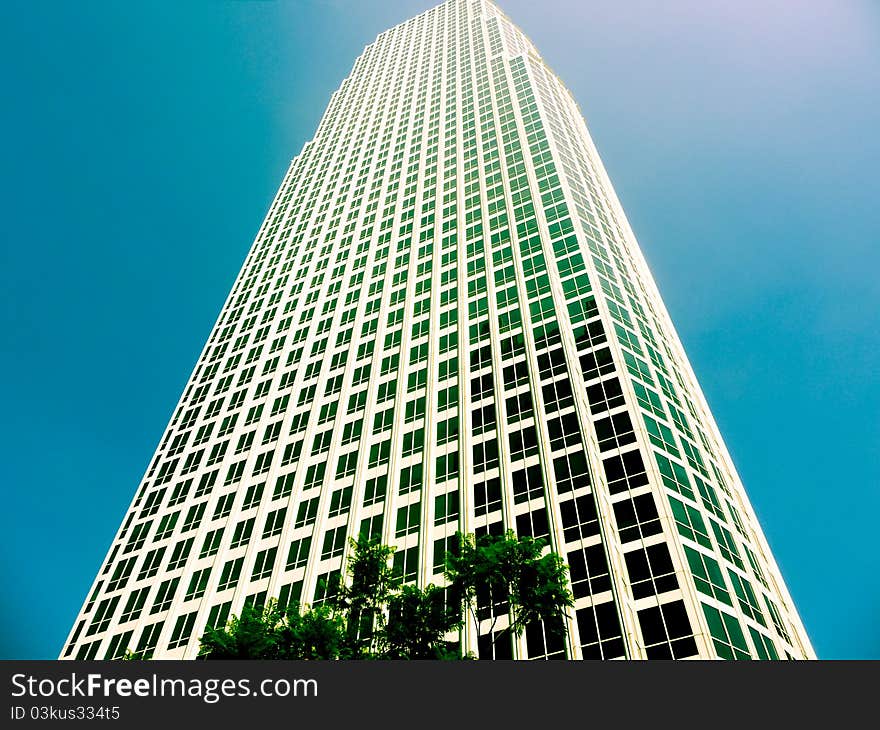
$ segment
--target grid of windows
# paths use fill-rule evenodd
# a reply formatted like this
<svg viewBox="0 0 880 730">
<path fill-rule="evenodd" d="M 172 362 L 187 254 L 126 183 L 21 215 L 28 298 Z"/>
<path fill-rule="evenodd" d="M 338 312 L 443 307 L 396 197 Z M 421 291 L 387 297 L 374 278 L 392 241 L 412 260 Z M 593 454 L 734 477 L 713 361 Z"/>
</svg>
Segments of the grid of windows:
<svg viewBox="0 0 880 730">
<path fill-rule="evenodd" d="M 128 648 L 157 656 L 194 656 L 201 632 L 268 594 L 288 603 L 326 601 L 329 576 L 341 574 L 349 538 L 367 534 L 395 546 L 394 569 L 406 581 L 436 580 L 456 530 L 496 535 L 507 529 L 547 540 L 567 561 L 577 605 L 562 637 L 541 625 L 530 626 L 521 642 L 492 641 L 488 620 L 463 632 L 465 646 L 483 656 L 614 658 L 708 656 L 811 656 L 811 649 L 665 310 L 572 97 L 520 30 L 490 0 L 450 0 L 377 36 L 333 96 L 314 137 L 292 162 L 77 622 L 62 656 L 122 656 Z"/>
</svg>

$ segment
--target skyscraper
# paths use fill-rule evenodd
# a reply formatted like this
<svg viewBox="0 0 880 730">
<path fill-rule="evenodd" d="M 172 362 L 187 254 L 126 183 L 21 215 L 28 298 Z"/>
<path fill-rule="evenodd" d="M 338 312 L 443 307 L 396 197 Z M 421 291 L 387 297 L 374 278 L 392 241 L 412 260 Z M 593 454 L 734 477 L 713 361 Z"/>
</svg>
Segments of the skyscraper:
<svg viewBox="0 0 880 730">
<path fill-rule="evenodd" d="M 443 558 L 457 531 L 542 536 L 567 562 L 576 603 L 561 641 L 536 623 L 517 641 L 492 639 L 489 620 L 463 628 L 462 644 L 482 658 L 798 658 L 815 656 L 763 534 L 574 100 L 521 31 L 490 0 L 450 0 L 376 37 L 334 94 L 313 138 L 293 160 L 68 639 L 61 657 L 118 658 L 129 648 L 160 658 L 194 657 L 205 626 L 221 624 L 247 601 L 321 602 L 325 580 L 343 571 L 350 538 L 366 533 L 396 547 L 393 567 L 407 581 L 442 583 Z"/>
</svg>

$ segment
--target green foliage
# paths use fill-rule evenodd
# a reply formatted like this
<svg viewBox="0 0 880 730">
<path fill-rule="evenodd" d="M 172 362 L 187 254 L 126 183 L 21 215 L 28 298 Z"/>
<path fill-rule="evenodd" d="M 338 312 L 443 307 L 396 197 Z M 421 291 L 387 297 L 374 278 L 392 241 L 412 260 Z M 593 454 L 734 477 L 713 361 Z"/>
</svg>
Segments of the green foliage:
<svg viewBox="0 0 880 730">
<path fill-rule="evenodd" d="M 471 535 L 458 534 L 460 548 L 454 553 L 448 554 L 445 574 L 452 594 L 459 597 L 465 610 L 470 611 L 478 623 L 477 605 L 490 605 L 495 607 L 492 629 L 500 614 L 509 613 L 510 621 L 509 630 L 518 637 L 531 622 L 543 620 L 548 630 L 558 633 L 564 631 L 565 609 L 574 605 L 574 599 L 568 587 L 567 567 L 560 557 L 552 552 L 542 556 L 545 545 L 544 541 L 526 537 L 518 538 L 511 530 L 500 536 L 485 535 L 478 539 Z"/>
<path fill-rule="evenodd" d="M 233 616 L 225 627 L 210 627 L 200 639 L 200 657 L 207 659 L 279 659 L 279 644 L 278 635 L 283 618 L 273 600 L 265 606 L 244 605 L 240 617 Z"/>
<path fill-rule="evenodd" d="M 532 622 L 540 620 L 544 622 L 547 630 L 558 635 L 564 633 L 564 620 L 567 616 L 565 609 L 574 606 L 574 598 L 568 587 L 567 567 L 561 557 L 554 553 L 549 553 L 541 557 L 523 562 L 520 566 L 518 575 L 512 585 L 511 602 L 514 632 L 519 634 Z"/>
<path fill-rule="evenodd" d="M 344 656 L 345 638 L 345 622 L 344 617 L 335 613 L 327 606 L 319 606 L 302 611 L 298 605 L 288 610 L 284 621 L 278 629 L 279 658 L 288 659 L 336 659 Z"/>
<path fill-rule="evenodd" d="M 421 589 L 408 584 L 389 600 L 386 634 L 385 659 L 456 659 L 460 657 L 457 649 L 444 640 L 446 634 L 461 627 L 462 623 L 460 604 L 449 604 L 445 590 L 433 585 Z"/>
<path fill-rule="evenodd" d="M 333 614 L 328 607 L 309 608 L 302 613 L 297 605 L 283 613 L 279 610 L 276 601 L 271 600 L 263 607 L 245 605 L 240 617 L 233 616 L 225 627 L 209 628 L 201 638 L 199 657 L 203 659 L 334 659 L 339 657 L 342 649 L 344 624 L 342 617 Z"/>
<path fill-rule="evenodd" d="M 346 616 L 345 653 L 348 658 L 373 658 L 382 653 L 385 627 L 385 608 L 391 598 L 400 587 L 400 580 L 395 577 L 388 562 L 395 550 L 374 540 L 363 538 L 359 541 L 351 540 L 352 554 L 347 567 L 350 582 L 341 581 L 331 602 L 338 612 Z"/>
<path fill-rule="evenodd" d="M 446 635 L 463 627 L 463 614 L 469 611 L 477 622 L 477 606 L 493 605 L 494 622 L 502 615 L 509 615 L 509 631 L 518 636 L 534 621 L 544 621 L 548 631 L 563 632 L 566 609 L 574 604 L 568 587 L 565 564 L 556 553 L 544 553 L 544 542 L 530 538 L 517 538 L 511 530 L 501 537 L 458 534 L 460 549 L 448 555 L 445 573 L 448 587 L 402 585 L 389 564 L 394 549 L 367 538 L 351 542 L 352 554 L 348 562 L 348 581 L 340 580 L 325 604 L 315 607 L 292 606 L 284 613 L 273 599 L 261 607 L 246 605 L 238 617 L 233 616 L 225 627 L 209 628 L 200 639 L 200 659 L 450 659 L 473 658 L 470 654 L 463 658 L 457 643 L 446 641 Z M 142 658 L 128 651 L 126 659 Z"/>
</svg>

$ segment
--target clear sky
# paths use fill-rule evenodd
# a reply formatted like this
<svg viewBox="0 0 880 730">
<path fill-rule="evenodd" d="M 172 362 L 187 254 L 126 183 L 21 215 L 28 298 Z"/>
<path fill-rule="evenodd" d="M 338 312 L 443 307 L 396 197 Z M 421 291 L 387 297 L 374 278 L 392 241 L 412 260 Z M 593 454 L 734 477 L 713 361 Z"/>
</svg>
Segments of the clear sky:
<svg viewBox="0 0 880 730">
<path fill-rule="evenodd" d="M 0 365 L 4 503 L 0 515 L 0 658 L 49 658 L 57 656 L 290 160 L 312 134 L 330 96 L 375 34 L 432 6 L 430 0 L 159 2 L 2 0 L 0 7 L 2 265 L 0 269 L 4 347 Z M 880 402 L 877 371 L 880 349 L 880 6 L 872 0 L 677 0 L 673 2 L 589 0 L 501 0 L 502 7 L 525 31 L 578 99 L 820 658 L 880 658 L 880 530 Z"/>
</svg>

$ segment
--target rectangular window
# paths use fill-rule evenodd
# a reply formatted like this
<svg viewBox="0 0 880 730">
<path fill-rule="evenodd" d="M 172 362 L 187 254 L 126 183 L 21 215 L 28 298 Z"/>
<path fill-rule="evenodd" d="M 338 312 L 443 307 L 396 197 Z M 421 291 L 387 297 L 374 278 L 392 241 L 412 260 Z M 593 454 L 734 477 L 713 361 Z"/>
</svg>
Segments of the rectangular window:
<svg viewBox="0 0 880 730">
<path fill-rule="evenodd" d="M 109 644 L 104 656 L 104 660 L 113 660 L 122 659 L 128 650 L 133 631 L 130 630 L 125 632 L 114 635 Z"/>
<path fill-rule="evenodd" d="M 290 547 L 286 567 L 287 570 L 293 570 L 306 566 L 311 545 L 311 537 L 305 537 L 298 540 L 294 540 Z"/>
<path fill-rule="evenodd" d="M 678 531 L 681 535 L 711 550 L 712 545 L 706 525 L 701 514 L 697 509 L 670 496 L 669 500 L 675 520 Z"/>
<path fill-rule="evenodd" d="M 222 519 L 229 516 L 232 510 L 233 503 L 235 499 L 235 492 L 231 492 L 227 494 L 222 495 L 218 498 L 212 518 L 214 520 Z M 203 514 L 205 509 L 205 502 L 197 507 L 191 507 L 184 526 L 184 531 L 190 527 L 195 527 Z"/>
<path fill-rule="evenodd" d="M 167 569 L 169 571 L 175 570 L 183 566 L 187 560 L 195 539 L 191 537 L 187 539 L 180 541 L 176 544 L 172 552 Z"/>
<path fill-rule="evenodd" d="M 650 441 L 656 446 L 677 457 L 680 456 L 673 433 L 666 425 L 643 413 L 643 417 Z"/>
<path fill-rule="evenodd" d="M 697 649 L 687 612 L 683 601 L 678 600 L 640 610 L 637 614 L 646 648 L 647 658 L 652 659 L 677 659 L 696 655 Z"/>
<path fill-rule="evenodd" d="M 250 539 L 252 534 L 255 521 L 253 517 L 237 523 L 234 529 L 232 539 L 230 545 L 230 550 L 241 546 L 247 543 Z"/>
<path fill-rule="evenodd" d="M 435 497 L 435 504 L 434 525 L 440 525 L 449 522 L 457 521 L 459 517 L 459 492 L 455 490 Z"/>
<path fill-rule="evenodd" d="M 720 554 L 727 560 L 735 565 L 742 570 L 744 565 L 731 532 L 710 518 L 709 522 L 718 544 Z"/>
<path fill-rule="evenodd" d="M 720 657 L 724 659 L 739 660 L 750 660 L 751 656 L 739 622 L 735 617 L 705 604 L 701 604 L 708 623 L 714 646 Z"/>
<path fill-rule="evenodd" d="M 480 473 L 498 466 L 498 444 L 496 439 L 493 438 L 484 442 L 476 443 L 473 448 L 473 463 L 474 473 Z"/>
<path fill-rule="evenodd" d="M 178 585 L 180 580 L 179 578 L 174 578 L 162 582 L 157 593 L 153 606 L 150 613 L 155 614 L 168 609 L 171 605 Z"/>
<path fill-rule="evenodd" d="M 450 453 L 436 457 L 435 481 L 440 482 L 456 478 L 459 472 L 459 461 L 457 452 Z"/>
<path fill-rule="evenodd" d="M 218 552 L 224 530 L 221 528 L 211 531 L 205 538 L 199 556 L 200 559 L 212 556 Z"/>
<path fill-rule="evenodd" d="M 142 630 L 141 636 L 136 649 L 136 653 L 141 657 L 147 659 L 152 658 L 152 654 L 158 644 L 158 640 L 163 626 L 163 621 L 158 622 L 147 626 Z"/>
<path fill-rule="evenodd" d="M 110 580 L 107 585 L 106 590 L 109 593 L 124 587 L 128 580 L 134 568 L 137 559 L 136 555 L 129 558 L 121 560 L 116 566 Z"/>
<path fill-rule="evenodd" d="M 294 524 L 294 528 L 300 528 L 314 523 L 316 517 L 319 504 L 319 496 L 299 503 L 296 520 Z"/>
<path fill-rule="evenodd" d="M 732 570 L 728 568 L 728 573 L 736 595 L 738 604 L 744 615 L 754 620 L 762 626 L 766 627 L 766 622 L 757 600 L 754 590 L 748 580 Z"/>
<path fill-rule="evenodd" d="M 420 428 L 415 431 L 403 434 L 403 447 L 402 456 L 406 457 L 420 452 L 424 444 L 424 429 Z"/>
<path fill-rule="evenodd" d="M 579 450 L 554 458 L 553 463 L 556 485 L 558 493 L 564 493 L 580 489 L 589 486 L 591 482 L 586 457 L 583 451 Z"/>
<path fill-rule="evenodd" d="M 587 494 L 561 503 L 560 508 L 565 542 L 575 542 L 599 535 L 599 526 L 593 494 Z"/>
<path fill-rule="evenodd" d="M 322 561 L 328 559 L 341 556 L 345 547 L 345 543 L 346 527 L 343 525 L 336 528 L 332 528 L 325 532 L 321 556 Z"/>
<path fill-rule="evenodd" d="M 365 487 L 363 507 L 366 507 L 381 502 L 385 497 L 387 489 L 387 475 L 383 475 L 367 480 Z"/>
<path fill-rule="evenodd" d="M 135 590 L 130 594 L 119 619 L 120 623 L 137 620 L 139 618 L 146 601 L 150 588 L 150 586 Z"/>
<path fill-rule="evenodd" d="M 256 581 L 270 576 L 273 569 L 277 553 L 277 548 L 273 547 L 260 551 L 257 555 L 255 561 L 251 580 Z"/>
<path fill-rule="evenodd" d="M 217 591 L 222 591 L 236 586 L 238 582 L 243 564 L 245 558 L 241 557 L 229 561 L 225 563 L 222 569 Z"/>
<path fill-rule="evenodd" d="M 198 612 L 196 611 L 177 618 L 168 646 L 168 650 L 175 649 L 188 643 L 193 630 Z"/>
<path fill-rule="evenodd" d="M 625 652 L 620 623 L 615 606 L 613 602 L 604 602 L 576 610 L 576 616 L 580 638 L 583 657 L 587 659 L 604 659 L 621 658 L 625 656 Z"/>
<path fill-rule="evenodd" d="M 368 468 L 372 468 L 380 466 L 387 463 L 390 457 L 391 439 L 388 439 L 376 444 L 371 445 L 368 462 Z"/>
<path fill-rule="evenodd" d="M 350 508 L 353 488 L 351 485 L 340 489 L 335 490 L 331 495 L 330 508 L 329 507 L 328 517 L 334 517 L 347 512 Z"/>
<path fill-rule="evenodd" d="M 264 489 L 264 483 L 257 484 L 248 486 L 246 491 L 244 501 L 242 505 L 242 510 L 246 510 L 258 505 L 262 497 Z"/>
<path fill-rule="evenodd" d="M 690 484 L 686 470 L 683 466 L 661 454 L 655 452 L 655 456 L 663 483 L 668 488 L 679 493 L 689 499 L 694 500 L 695 496 Z"/>
<path fill-rule="evenodd" d="M 210 576 L 210 568 L 205 568 L 194 573 L 191 578 L 184 600 L 186 601 L 202 597 L 204 595 Z"/>
<path fill-rule="evenodd" d="M 353 451 L 341 455 L 337 462 L 336 479 L 342 479 L 346 477 L 351 476 L 355 473 L 357 467 L 358 451 Z"/>
<path fill-rule="evenodd" d="M 267 516 L 262 535 L 263 539 L 281 534 L 284 524 L 287 508 L 282 508 L 273 511 Z"/>
<path fill-rule="evenodd" d="M 393 572 L 395 576 L 406 582 L 414 581 L 417 577 L 418 565 L 418 547 L 416 546 L 408 549 L 396 551 L 394 555 L 393 568 Z"/>
<path fill-rule="evenodd" d="M 421 488 L 422 484 L 422 477 L 423 471 L 421 463 L 405 467 L 401 470 L 401 474 L 399 488 L 399 494 L 404 495 Z"/>
<path fill-rule="evenodd" d="M 142 523 L 137 523 L 134 527 L 124 550 L 124 554 L 135 551 L 141 548 L 144 544 L 152 524 L 152 520 Z"/>
<path fill-rule="evenodd" d="M 686 545 L 684 547 L 685 553 L 695 585 L 698 591 L 715 598 L 728 605 L 732 605 L 730 595 L 725 584 L 722 572 L 718 563 L 714 558 L 699 552 Z"/>
<path fill-rule="evenodd" d="M 380 513 L 362 519 L 359 530 L 359 539 L 377 540 L 381 538 L 383 525 L 383 515 Z"/>
<path fill-rule="evenodd" d="M 104 600 L 99 603 L 88 629 L 85 635 L 90 636 L 106 630 L 109 626 L 112 618 L 120 599 L 119 595 Z"/>
<path fill-rule="evenodd" d="M 396 532 L 396 536 L 399 537 L 418 531 L 419 527 L 421 511 L 421 505 L 418 501 L 411 504 L 400 507 L 397 512 Z"/>
<path fill-rule="evenodd" d="M 231 602 L 224 602 L 226 603 L 217 604 L 211 607 L 206 624 L 205 629 L 223 627 L 226 625 L 231 609 Z"/>
<path fill-rule="evenodd" d="M 305 479 L 303 486 L 303 491 L 305 491 L 320 486 L 323 480 L 326 468 L 326 463 L 322 462 L 321 463 L 310 465 L 307 469 Z"/>
</svg>

